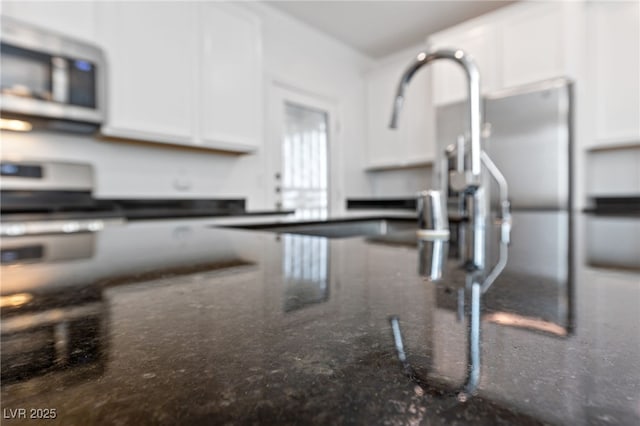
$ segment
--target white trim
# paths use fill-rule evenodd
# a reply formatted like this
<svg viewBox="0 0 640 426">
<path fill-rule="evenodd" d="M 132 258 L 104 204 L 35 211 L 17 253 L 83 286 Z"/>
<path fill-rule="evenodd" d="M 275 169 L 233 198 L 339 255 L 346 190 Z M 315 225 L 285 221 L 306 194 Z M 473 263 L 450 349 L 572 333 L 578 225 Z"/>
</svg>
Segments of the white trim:
<svg viewBox="0 0 640 426">
<path fill-rule="evenodd" d="M 162 132 L 163 133 L 143 131 L 133 129 L 120 126 L 116 127 L 106 125 L 101 128 L 101 135 L 151 142 L 167 143 L 191 146 L 195 146 L 193 138 L 189 136 L 184 136 Z"/>
<path fill-rule="evenodd" d="M 209 148 L 216 148 L 231 151 L 242 152 L 246 153 L 255 151 L 259 149 L 259 145 L 258 141 L 246 138 L 240 138 L 235 136 L 219 134 L 217 134 L 212 137 L 202 138 L 194 144 L 195 146 Z"/>
<path fill-rule="evenodd" d="M 409 169 L 425 167 L 432 167 L 434 164 L 434 159 L 424 157 L 426 158 L 419 159 L 421 158 L 413 159 L 410 161 L 393 162 L 385 163 L 387 162 L 371 163 L 365 167 L 365 172 L 373 172 L 380 171 Z"/>
<path fill-rule="evenodd" d="M 593 152 L 617 150 L 626 149 L 640 149 L 640 135 L 631 135 L 627 137 L 617 138 L 598 138 L 593 141 L 593 143 L 586 147 L 586 152 Z"/>
</svg>

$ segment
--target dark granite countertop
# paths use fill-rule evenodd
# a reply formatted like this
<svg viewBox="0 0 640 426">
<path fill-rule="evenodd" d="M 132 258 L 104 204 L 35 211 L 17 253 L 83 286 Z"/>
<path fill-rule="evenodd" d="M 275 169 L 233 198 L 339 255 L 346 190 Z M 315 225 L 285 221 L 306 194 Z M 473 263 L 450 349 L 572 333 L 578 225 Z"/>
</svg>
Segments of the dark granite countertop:
<svg viewBox="0 0 640 426">
<path fill-rule="evenodd" d="M 255 210 L 247 211 L 245 199 L 94 199 L 88 194 L 79 195 L 87 198 L 86 203 L 82 205 L 59 206 L 55 202 L 57 193 L 45 195 L 32 193 L 27 191 L 3 191 L 2 221 L 6 223 L 32 221 L 43 221 L 83 219 L 96 219 L 117 217 L 129 220 L 140 220 L 182 218 L 222 217 L 281 215 L 288 215 L 293 214 L 295 210 Z M 13 199 L 4 200 L 7 196 Z"/>
<path fill-rule="evenodd" d="M 26 424 L 48 415 L 50 424 L 510 424 L 638 424 L 640 420 L 640 220 L 569 215 L 564 212 L 515 212 L 508 264 L 493 286 L 480 298 L 479 380 L 471 397 L 458 392 L 468 376 L 468 353 L 473 353 L 473 341 L 469 340 L 470 294 L 453 245 L 444 248 L 448 254 L 441 283 L 428 282 L 417 274 L 421 255 L 413 232 L 405 231 L 379 236 L 335 239 L 249 230 L 210 227 L 208 220 L 135 221 L 94 233 L 4 238 L 2 250 L 2 424 Z M 391 324 L 400 324 L 404 351 L 398 350 Z"/>
</svg>

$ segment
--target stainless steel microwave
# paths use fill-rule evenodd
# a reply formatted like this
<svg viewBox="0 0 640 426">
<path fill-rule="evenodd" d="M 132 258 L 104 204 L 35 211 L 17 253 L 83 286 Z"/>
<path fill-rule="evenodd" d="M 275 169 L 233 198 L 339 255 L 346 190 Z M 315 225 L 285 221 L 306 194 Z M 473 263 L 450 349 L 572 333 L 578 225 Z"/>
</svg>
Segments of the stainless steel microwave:
<svg viewBox="0 0 640 426">
<path fill-rule="evenodd" d="M 0 69 L 0 110 L 4 116 L 14 114 L 31 117 L 67 120 L 88 123 L 99 124 L 104 121 L 105 102 L 104 87 L 105 60 L 102 50 L 93 45 L 49 31 L 3 16 L 1 20 L 0 39 L 1 43 L 0 50 L 2 67 Z"/>
</svg>

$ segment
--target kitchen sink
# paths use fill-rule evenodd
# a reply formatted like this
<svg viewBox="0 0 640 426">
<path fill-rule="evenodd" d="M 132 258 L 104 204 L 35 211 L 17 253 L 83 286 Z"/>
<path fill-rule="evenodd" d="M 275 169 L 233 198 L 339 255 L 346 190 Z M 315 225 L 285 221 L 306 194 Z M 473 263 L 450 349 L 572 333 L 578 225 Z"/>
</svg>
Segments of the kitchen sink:
<svg viewBox="0 0 640 426">
<path fill-rule="evenodd" d="M 255 224 L 226 226 L 230 228 L 259 230 L 277 233 L 281 233 L 296 234 L 318 236 L 329 238 L 345 238 L 363 236 L 378 236 L 416 229 L 417 224 L 415 219 L 385 218 L 377 218 L 373 219 L 349 219 L 309 222 L 265 224 Z"/>
</svg>

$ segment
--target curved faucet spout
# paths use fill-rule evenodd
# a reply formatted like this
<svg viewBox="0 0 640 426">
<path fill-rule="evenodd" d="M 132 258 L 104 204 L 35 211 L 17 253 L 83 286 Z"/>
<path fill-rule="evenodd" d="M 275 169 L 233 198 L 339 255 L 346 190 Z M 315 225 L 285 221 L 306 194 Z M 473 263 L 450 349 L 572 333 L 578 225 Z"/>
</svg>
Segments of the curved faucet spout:
<svg viewBox="0 0 640 426">
<path fill-rule="evenodd" d="M 481 171 L 481 136 L 482 106 L 480 98 L 480 77 L 478 69 L 472 57 L 461 49 L 442 49 L 429 52 L 420 52 L 405 71 L 398 85 L 394 100 L 392 116 L 389 127 L 393 129 L 397 127 L 399 115 L 403 105 L 406 88 L 417 71 L 425 65 L 440 59 L 452 60 L 463 68 L 467 79 L 469 111 L 469 132 L 471 140 L 471 153 L 470 157 L 472 180 L 478 183 Z M 470 181 L 468 186 L 473 186 Z"/>
</svg>

